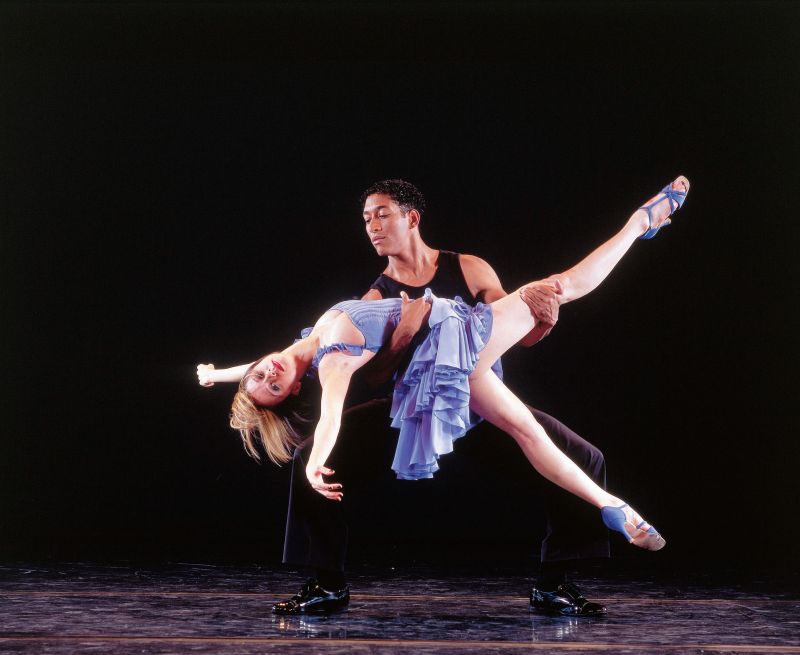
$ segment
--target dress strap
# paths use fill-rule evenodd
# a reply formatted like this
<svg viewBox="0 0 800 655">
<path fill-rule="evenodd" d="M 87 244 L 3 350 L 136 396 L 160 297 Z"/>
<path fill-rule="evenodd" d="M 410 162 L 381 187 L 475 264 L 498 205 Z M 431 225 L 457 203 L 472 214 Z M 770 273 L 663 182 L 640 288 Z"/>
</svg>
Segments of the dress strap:
<svg viewBox="0 0 800 655">
<path fill-rule="evenodd" d="M 311 367 L 315 370 L 317 370 L 322 358 L 329 353 L 334 352 L 341 352 L 349 355 L 356 356 L 362 355 L 365 348 L 363 345 L 354 344 L 350 344 L 342 342 L 338 342 L 318 348 L 312 361 Z"/>
</svg>

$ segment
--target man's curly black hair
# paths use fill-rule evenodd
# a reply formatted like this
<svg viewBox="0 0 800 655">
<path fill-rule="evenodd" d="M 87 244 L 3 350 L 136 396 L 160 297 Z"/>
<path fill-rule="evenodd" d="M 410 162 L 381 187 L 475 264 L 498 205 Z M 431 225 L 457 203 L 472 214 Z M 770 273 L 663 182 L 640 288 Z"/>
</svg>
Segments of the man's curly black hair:
<svg viewBox="0 0 800 655">
<path fill-rule="evenodd" d="M 400 179 L 390 179 L 377 182 L 364 191 L 360 199 L 362 209 L 369 195 L 378 194 L 388 195 L 401 209 L 405 213 L 414 208 L 422 215 L 425 209 L 425 199 L 421 192 L 411 183 Z"/>
</svg>

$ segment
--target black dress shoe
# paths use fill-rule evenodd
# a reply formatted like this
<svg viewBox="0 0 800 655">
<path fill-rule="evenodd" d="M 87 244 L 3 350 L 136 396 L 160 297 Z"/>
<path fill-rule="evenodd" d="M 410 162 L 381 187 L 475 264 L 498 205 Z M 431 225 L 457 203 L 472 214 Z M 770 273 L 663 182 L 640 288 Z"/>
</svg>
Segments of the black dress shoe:
<svg viewBox="0 0 800 655">
<path fill-rule="evenodd" d="M 349 587 L 347 586 L 340 590 L 330 591 L 323 589 L 316 580 L 310 580 L 300 588 L 297 594 L 288 600 L 273 604 L 272 612 L 276 614 L 297 614 L 328 613 L 346 608 L 349 602 Z"/>
<path fill-rule="evenodd" d="M 534 587 L 530 593 L 530 600 L 531 608 L 540 612 L 575 617 L 601 616 L 606 614 L 606 608 L 602 605 L 587 600 L 581 593 L 577 586 L 572 583 L 562 583 L 553 591 L 541 591 Z"/>
</svg>

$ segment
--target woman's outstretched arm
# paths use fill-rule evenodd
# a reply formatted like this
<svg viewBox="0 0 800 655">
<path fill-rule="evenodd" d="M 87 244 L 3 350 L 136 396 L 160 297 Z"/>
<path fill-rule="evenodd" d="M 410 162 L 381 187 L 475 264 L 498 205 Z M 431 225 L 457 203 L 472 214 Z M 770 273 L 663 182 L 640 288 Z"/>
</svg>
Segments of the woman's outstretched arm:
<svg viewBox="0 0 800 655">
<path fill-rule="evenodd" d="M 309 455 L 306 470 L 307 477 L 312 487 L 320 494 L 331 500 L 342 500 L 342 485 L 337 483 L 326 483 L 322 476 L 330 476 L 335 472 L 326 466 L 326 462 L 334 448 L 340 428 L 344 402 L 353 373 L 375 356 L 373 352 L 365 351 L 359 356 L 333 352 L 326 355 L 321 362 L 318 373 L 322 391 L 320 411 L 320 418 L 315 429 L 313 446 Z"/>
<path fill-rule="evenodd" d="M 327 483 L 322 477 L 333 475 L 334 471 L 325 465 L 333 449 L 337 439 L 340 427 L 344 401 L 350 381 L 351 373 L 346 371 L 337 371 L 329 374 L 323 386 L 321 401 L 320 417 L 314 432 L 313 446 L 308 458 L 306 469 L 306 475 L 312 488 L 330 500 L 340 501 L 342 497 L 342 485 L 338 483 Z"/>
<path fill-rule="evenodd" d="M 219 382 L 239 382 L 253 362 L 224 369 L 216 369 L 214 364 L 199 364 L 197 367 L 197 374 L 199 385 L 206 387 L 210 387 Z"/>
</svg>

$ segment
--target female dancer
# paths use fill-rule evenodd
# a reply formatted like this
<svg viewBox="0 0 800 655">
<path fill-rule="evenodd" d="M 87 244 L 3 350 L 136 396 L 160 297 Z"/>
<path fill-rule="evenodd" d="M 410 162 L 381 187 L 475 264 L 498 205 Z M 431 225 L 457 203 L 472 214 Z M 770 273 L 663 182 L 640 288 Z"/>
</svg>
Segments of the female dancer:
<svg viewBox="0 0 800 655">
<path fill-rule="evenodd" d="M 425 296 L 430 305 L 430 333 L 417 349 L 407 370 L 396 384 L 391 415 L 400 432 L 393 468 L 401 478 L 414 479 L 433 476 L 438 456 L 452 451 L 452 443 L 478 421 L 474 414 L 493 423 L 515 439 L 534 468 L 547 479 L 601 509 L 602 520 L 636 546 L 655 551 L 666 545 L 663 537 L 628 505 L 599 487 L 554 445 L 521 401 L 500 380 L 490 368 L 495 361 L 536 326 L 536 319 L 520 296 L 527 292 L 524 286 L 518 292 L 474 309 L 461 302 Z M 342 500 L 341 485 L 323 479 L 335 473 L 325 465 L 336 443 L 345 396 L 353 373 L 373 358 L 398 323 L 404 298 L 373 301 L 346 301 L 331 308 L 293 344 L 284 350 L 264 356 L 253 364 L 218 370 L 208 363 L 197 366 L 200 385 L 210 386 L 217 382 L 240 381 L 232 407 L 231 426 L 240 431 L 247 452 L 258 460 L 257 439 L 274 462 L 287 462 L 300 439 L 291 425 L 303 377 L 316 372 L 322 388 L 320 413 L 306 470 L 311 487 L 330 500 Z M 649 239 L 670 222 L 669 216 L 683 204 L 690 185 L 682 175 L 635 212 L 622 230 L 570 270 L 544 280 L 559 295 L 561 305 L 589 292 L 601 283 L 637 238 Z M 583 281 L 580 289 L 570 282 L 575 278 Z"/>
</svg>

